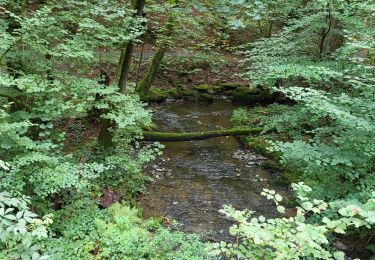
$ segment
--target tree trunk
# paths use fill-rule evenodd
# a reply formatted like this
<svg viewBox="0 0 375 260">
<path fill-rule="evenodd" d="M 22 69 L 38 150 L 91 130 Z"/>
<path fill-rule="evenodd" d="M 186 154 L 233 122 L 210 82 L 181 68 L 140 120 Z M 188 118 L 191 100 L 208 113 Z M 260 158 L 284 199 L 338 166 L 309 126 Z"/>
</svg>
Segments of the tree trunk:
<svg viewBox="0 0 375 260">
<path fill-rule="evenodd" d="M 143 131 L 144 141 L 152 141 L 173 142 L 186 141 L 199 140 L 203 140 L 216 137 L 227 136 L 247 135 L 252 134 L 258 134 L 264 129 L 260 128 L 233 128 L 229 129 L 225 129 L 209 131 L 201 132 L 179 133 L 171 133 L 155 132 Z"/>
<path fill-rule="evenodd" d="M 327 37 L 331 30 L 333 21 L 332 22 L 332 17 L 331 12 L 330 5 L 328 2 L 327 6 L 328 16 L 327 14 L 326 20 L 328 20 L 328 26 L 327 30 L 323 29 L 322 33 L 322 37 L 319 46 L 319 57 L 322 58 L 323 56 L 325 44 L 325 41 Z"/>
<path fill-rule="evenodd" d="M 165 33 L 159 44 L 157 51 L 154 56 L 145 76 L 137 85 L 136 91 L 142 96 L 140 97 L 147 98 L 149 91 L 154 80 L 156 76 L 158 70 L 163 59 L 165 54 L 169 47 L 171 38 L 173 34 L 175 28 L 175 24 L 174 13 L 171 13 L 166 24 L 164 29 Z"/>
<path fill-rule="evenodd" d="M 88 117 L 92 120 L 99 118 L 101 123 L 101 127 L 97 138 L 99 145 L 104 148 L 108 148 L 112 146 L 113 145 L 111 128 L 113 127 L 113 123 L 108 119 L 102 118 L 100 118 L 105 111 L 95 109 L 94 107 L 90 112 Z M 101 78 L 99 82 L 100 83 L 106 86 L 110 86 L 110 79 L 108 75 L 105 71 L 101 71 Z M 101 96 L 97 94 L 95 100 L 96 98 L 96 102 L 101 101 L 99 100 L 103 98 Z"/>
<path fill-rule="evenodd" d="M 98 122 L 100 119 L 102 113 L 101 109 L 99 109 L 94 106 L 94 108 L 93 106 L 89 112 L 88 110 L 88 117 L 91 122 Z M 110 78 L 107 72 L 103 70 L 101 70 L 100 73 L 100 80 L 97 82 L 107 87 L 110 85 Z M 97 93 L 95 96 L 95 102 L 98 102 L 102 100 L 103 96 Z"/>
<path fill-rule="evenodd" d="M 124 93 L 126 90 L 126 86 L 128 79 L 133 51 L 134 47 L 133 43 L 131 41 L 126 44 L 126 45 L 122 51 L 120 58 L 119 64 L 120 70 L 119 82 L 118 85 L 121 93 Z M 145 3 L 145 0 L 137 0 L 135 3 L 134 8 L 136 12 L 133 17 L 142 16 L 143 11 Z"/>
<path fill-rule="evenodd" d="M 126 84 L 128 80 L 128 76 L 130 67 L 133 50 L 133 44 L 130 40 L 124 47 L 121 52 L 121 55 L 119 61 L 119 67 L 118 71 L 120 72 L 118 87 L 120 92 L 123 93 L 126 91 Z M 98 142 L 101 147 L 107 149 L 113 146 L 113 134 L 111 130 L 116 126 L 111 120 L 107 119 L 101 119 L 101 126 L 100 131 L 98 137 Z M 133 17 L 142 16 L 145 3 L 145 0 L 136 0 L 134 4 L 134 8 L 136 11 Z"/>
<path fill-rule="evenodd" d="M 102 118 L 100 132 L 99 130 L 98 138 L 98 142 L 101 147 L 105 149 L 107 149 L 113 146 L 113 139 L 112 141 L 113 135 L 111 129 L 113 127 L 113 123 L 108 119 Z"/>
<path fill-rule="evenodd" d="M 157 72 L 164 57 L 165 53 L 167 50 L 167 46 L 163 45 L 164 46 L 160 46 L 154 56 L 145 76 L 144 77 L 138 84 L 136 89 L 140 96 L 145 98 L 147 97 L 152 84 L 156 76 Z"/>
<path fill-rule="evenodd" d="M 274 21 L 272 18 L 269 22 L 268 39 L 269 38 L 273 37 L 272 36 L 272 32 Z"/>
</svg>

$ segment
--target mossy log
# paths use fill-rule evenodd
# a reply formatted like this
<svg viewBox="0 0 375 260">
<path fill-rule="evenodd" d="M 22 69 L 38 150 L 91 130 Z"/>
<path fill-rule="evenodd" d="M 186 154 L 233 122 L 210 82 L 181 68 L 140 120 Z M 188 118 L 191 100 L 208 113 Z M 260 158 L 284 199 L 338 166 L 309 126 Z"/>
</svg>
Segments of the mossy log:
<svg viewBox="0 0 375 260">
<path fill-rule="evenodd" d="M 199 140 L 203 140 L 216 137 L 227 136 L 249 135 L 250 134 L 258 134 L 263 130 L 260 128 L 233 128 L 229 129 L 224 129 L 208 131 L 197 132 L 183 133 L 169 133 L 157 132 L 143 131 L 144 141 L 152 141 L 173 142 L 188 141 Z"/>
</svg>

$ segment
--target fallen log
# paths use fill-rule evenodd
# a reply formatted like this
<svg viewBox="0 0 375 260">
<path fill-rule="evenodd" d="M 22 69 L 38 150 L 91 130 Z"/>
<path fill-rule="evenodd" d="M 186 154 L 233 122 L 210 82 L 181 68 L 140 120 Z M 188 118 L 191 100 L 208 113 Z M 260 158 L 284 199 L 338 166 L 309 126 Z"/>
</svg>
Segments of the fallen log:
<svg viewBox="0 0 375 260">
<path fill-rule="evenodd" d="M 188 141 L 199 140 L 203 140 L 216 137 L 227 136 L 247 135 L 252 134 L 258 134 L 264 129 L 260 128 L 232 128 L 230 129 L 224 129 L 208 131 L 197 132 L 183 133 L 185 132 L 179 133 L 173 132 L 171 133 L 159 132 L 143 131 L 144 141 L 150 141 L 173 142 Z"/>
</svg>

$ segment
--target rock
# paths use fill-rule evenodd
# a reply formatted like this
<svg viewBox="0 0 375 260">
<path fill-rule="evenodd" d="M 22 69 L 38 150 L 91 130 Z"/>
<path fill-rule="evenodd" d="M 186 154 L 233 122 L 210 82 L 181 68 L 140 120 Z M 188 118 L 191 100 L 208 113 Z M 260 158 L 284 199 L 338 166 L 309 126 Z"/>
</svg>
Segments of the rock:
<svg viewBox="0 0 375 260">
<path fill-rule="evenodd" d="M 241 87 L 241 84 L 232 82 L 228 82 L 221 84 L 222 89 L 226 91 L 232 91 L 238 88 L 239 87 Z"/>
<path fill-rule="evenodd" d="M 253 161 L 249 161 L 248 163 L 247 161 L 247 165 L 252 166 L 250 165 L 255 165 L 257 163 Z"/>
<path fill-rule="evenodd" d="M 241 87 L 237 89 L 236 90 L 233 94 L 233 101 L 238 103 L 251 105 L 259 102 L 261 98 L 260 91 L 257 89 L 251 89 L 248 87 Z"/>
<path fill-rule="evenodd" d="M 263 104 L 269 104 L 275 102 L 277 98 L 278 94 L 276 93 L 271 93 L 267 90 L 265 90 L 259 87 L 254 88 L 248 87 L 239 87 L 241 88 L 237 88 L 233 94 L 233 101 L 242 104 L 246 105 Z"/>
<path fill-rule="evenodd" d="M 192 89 L 198 92 L 203 93 L 209 93 L 211 89 L 209 85 L 207 84 L 202 84 L 194 86 L 193 87 Z"/>
<path fill-rule="evenodd" d="M 189 101 L 195 101 L 196 99 L 194 91 L 189 89 L 184 89 L 182 93 L 183 95 L 183 99 Z"/>
<path fill-rule="evenodd" d="M 183 88 L 182 93 L 184 97 L 189 96 L 195 96 L 195 94 L 193 90 L 189 89 L 184 89 Z"/>
<path fill-rule="evenodd" d="M 168 94 L 171 98 L 178 99 L 179 99 L 183 97 L 181 92 L 175 87 L 173 87 L 168 90 Z"/>
<path fill-rule="evenodd" d="M 208 102 L 210 103 L 214 101 L 214 97 L 211 95 L 207 93 L 202 93 L 198 95 L 198 100 L 201 102 Z"/>
<path fill-rule="evenodd" d="M 149 93 L 148 100 L 151 102 L 155 102 L 159 103 L 163 102 L 167 99 L 168 95 L 167 95 L 166 91 L 159 88 L 152 88 Z"/>
<path fill-rule="evenodd" d="M 225 90 L 223 86 L 215 85 L 216 86 L 212 86 L 212 89 L 211 87 L 213 93 L 216 94 L 222 94 L 224 91 Z"/>
</svg>

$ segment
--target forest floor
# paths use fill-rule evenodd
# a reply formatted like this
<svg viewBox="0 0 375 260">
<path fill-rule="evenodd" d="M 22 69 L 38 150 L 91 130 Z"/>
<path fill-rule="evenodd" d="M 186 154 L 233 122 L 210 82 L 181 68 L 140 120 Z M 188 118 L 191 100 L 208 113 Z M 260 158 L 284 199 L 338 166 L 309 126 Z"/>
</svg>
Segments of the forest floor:
<svg viewBox="0 0 375 260">
<path fill-rule="evenodd" d="M 166 53 L 158 72 L 155 80 L 152 86 L 160 88 L 167 88 L 175 86 L 190 87 L 197 85 L 204 84 L 214 85 L 220 83 L 225 83 L 229 82 L 243 84 L 248 83 L 248 80 L 242 78 L 240 72 L 243 65 L 238 55 L 232 52 L 205 52 L 197 50 L 188 50 L 180 48 L 174 48 Z M 133 55 L 129 81 L 135 83 L 142 79 L 147 70 L 150 63 L 156 51 L 155 47 L 149 44 L 135 46 Z M 109 75 L 112 83 L 116 81 L 116 69 L 120 53 L 116 51 L 108 49 L 104 49 L 97 53 L 100 55 L 100 64 L 89 73 L 93 76 L 98 75 L 100 70 L 106 71 Z"/>
</svg>

